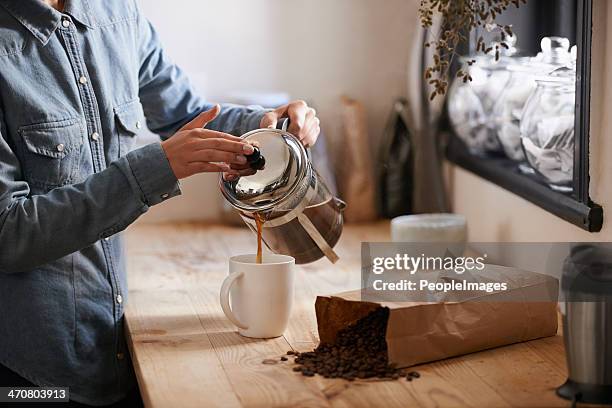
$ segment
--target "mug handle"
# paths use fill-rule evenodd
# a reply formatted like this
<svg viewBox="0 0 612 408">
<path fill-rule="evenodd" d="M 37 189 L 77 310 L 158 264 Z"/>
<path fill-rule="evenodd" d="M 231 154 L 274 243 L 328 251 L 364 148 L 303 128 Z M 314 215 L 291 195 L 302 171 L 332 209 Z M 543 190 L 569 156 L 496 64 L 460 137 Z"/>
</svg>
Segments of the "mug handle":
<svg viewBox="0 0 612 408">
<path fill-rule="evenodd" d="M 243 272 L 239 272 L 230 274 L 226 277 L 222 285 L 220 292 L 220 303 L 223 311 L 226 317 L 236 326 L 241 329 L 246 330 L 248 329 L 248 326 L 244 324 L 236 317 L 231 309 L 229 299 L 229 294 L 231 287 L 235 281 L 239 278 L 243 276 Z"/>
</svg>

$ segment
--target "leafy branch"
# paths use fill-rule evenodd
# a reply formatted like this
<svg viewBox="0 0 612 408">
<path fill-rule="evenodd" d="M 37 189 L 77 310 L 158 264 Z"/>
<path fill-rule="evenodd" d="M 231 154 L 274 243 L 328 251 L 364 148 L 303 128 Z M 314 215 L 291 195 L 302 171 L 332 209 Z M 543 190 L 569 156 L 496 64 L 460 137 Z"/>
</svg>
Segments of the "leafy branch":
<svg viewBox="0 0 612 408">
<path fill-rule="evenodd" d="M 433 63 L 425 70 L 425 78 L 433 89 L 429 100 L 433 100 L 436 96 L 447 94 L 449 71 L 453 59 L 457 56 L 456 49 L 460 43 L 468 40 L 466 35 L 475 29 L 482 28 L 490 32 L 496 30 L 500 32 L 500 41 L 488 46 L 482 36 L 477 39 L 476 51 L 484 54 L 495 55 L 495 61 L 499 60 L 502 48 L 509 49 L 507 39 L 513 35 L 511 25 L 498 25 L 494 20 L 511 6 L 519 8 L 521 4 L 525 4 L 527 0 L 420 0 L 419 15 L 422 27 L 430 30 L 434 25 L 436 14 L 441 18 L 442 26 L 438 36 L 434 40 L 426 42 L 424 46 L 434 48 Z M 467 70 L 461 69 L 456 74 L 457 78 L 462 78 L 465 83 L 472 80 Z M 470 67 L 475 61 L 471 60 L 466 62 Z"/>
</svg>

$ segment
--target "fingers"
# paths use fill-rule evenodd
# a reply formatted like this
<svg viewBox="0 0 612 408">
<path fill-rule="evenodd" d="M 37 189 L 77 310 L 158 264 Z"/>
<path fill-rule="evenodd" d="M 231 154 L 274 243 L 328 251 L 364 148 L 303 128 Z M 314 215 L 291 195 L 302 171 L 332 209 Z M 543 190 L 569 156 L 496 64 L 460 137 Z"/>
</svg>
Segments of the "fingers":
<svg viewBox="0 0 612 408">
<path fill-rule="evenodd" d="M 216 150 L 245 155 L 251 155 L 254 151 L 253 146 L 243 141 L 237 141 L 220 138 L 205 138 L 207 139 L 198 138 L 189 142 L 193 151 L 203 150 L 207 149 Z"/>
<path fill-rule="evenodd" d="M 314 108 L 310 107 L 306 107 L 306 111 L 305 115 L 306 119 L 306 122 L 316 117 L 316 111 Z"/>
<path fill-rule="evenodd" d="M 220 104 L 219 106 L 218 104 L 209 110 L 201 113 L 195 118 L 191 121 L 182 127 L 180 130 L 191 130 L 200 128 L 204 128 L 207 124 L 215 119 L 219 114 L 221 110 Z"/>
<path fill-rule="evenodd" d="M 306 147 L 313 145 L 320 133 L 320 122 L 314 109 L 309 107 L 306 102 L 302 100 L 298 100 L 286 105 L 282 106 L 271 112 L 266 113 L 259 124 L 263 128 L 271 127 L 276 128 L 279 118 L 288 117 L 290 121 L 288 131 L 300 139 Z"/>
<path fill-rule="evenodd" d="M 230 164 L 230 171 L 225 173 L 223 177 L 225 181 L 237 181 L 241 177 L 247 177 L 256 174 L 258 170 L 253 169 L 248 163 L 243 164 Z"/>
<path fill-rule="evenodd" d="M 188 157 L 188 162 L 221 162 L 229 164 L 246 164 L 247 160 L 245 156 L 241 154 L 237 154 L 229 152 L 222 151 L 209 149 L 191 151 Z"/>
<path fill-rule="evenodd" d="M 314 126 L 310 131 L 306 133 L 304 137 L 301 141 L 305 147 L 310 147 L 314 145 L 319 136 L 321 131 L 319 126 Z"/>
<path fill-rule="evenodd" d="M 232 173 L 224 173 L 223 176 L 223 180 L 226 181 L 232 182 L 238 180 L 240 176 L 236 174 Z"/>
<path fill-rule="evenodd" d="M 236 136 L 231 135 L 226 133 L 207 129 L 198 128 L 190 130 L 191 135 L 202 139 L 217 138 L 224 139 L 236 142 L 239 142 L 243 144 L 248 145 L 248 143 L 241 138 Z"/>
<path fill-rule="evenodd" d="M 299 137 L 303 144 L 307 147 L 314 145 L 320 133 L 320 120 L 316 116 L 316 111 L 310 107 L 306 117 L 306 122 L 303 130 Z"/>
<path fill-rule="evenodd" d="M 293 102 L 288 106 L 287 110 L 287 114 L 289 118 L 290 122 L 288 131 L 293 134 L 299 137 L 300 134 L 304 128 L 306 121 L 306 116 L 309 110 L 308 106 L 305 101 L 299 101 Z"/>
<path fill-rule="evenodd" d="M 251 169 L 245 169 L 247 170 L 242 170 L 238 171 L 232 170 L 223 174 L 223 178 L 225 181 L 229 181 L 231 182 L 236 181 L 241 177 L 245 177 L 253 175 L 257 172 L 256 171 Z"/>
<path fill-rule="evenodd" d="M 230 169 L 234 170 L 241 176 L 248 176 L 253 175 L 257 173 L 257 170 L 251 168 L 248 164 L 244 165 L 236 164 L 230 164 Z"/>
<path fill-rule="evenodd" d="M 278 122 L 278 118 L 280 117 L 277 111 L 273 111 L 265 114 L 262 119 L 260 123 L 260 127 L 263 128 L 276 128 Z"/>
<path fill-rule="evenodd" d="M 311 132 L 312 128 L 318 125 L 319 120 L 316 116 L 316 111 L 312 108 L 308 108 L 305 121 L 303 128 L 303 132 L 306 133 Z"/>
<path fill-rule="evenodd" d="M 249 169 L 251 168 L 249 163 L 246 163 L 242 164 L 231 164 L 231 169 L 238 170 L 244 170 Z"/>
<path fill-rule="evenodd" d="M 320 132 L 320 122 L 314 109 L 309 107 L 306 102 L 299 100 L 278 109 L 275 111 L 277 118 L 281 117 L 288 116 L 290 120 L 288 131 L 300 139 L 304 146 L 308 147 L 313 145 L 316 141 Z"/>
</svg>

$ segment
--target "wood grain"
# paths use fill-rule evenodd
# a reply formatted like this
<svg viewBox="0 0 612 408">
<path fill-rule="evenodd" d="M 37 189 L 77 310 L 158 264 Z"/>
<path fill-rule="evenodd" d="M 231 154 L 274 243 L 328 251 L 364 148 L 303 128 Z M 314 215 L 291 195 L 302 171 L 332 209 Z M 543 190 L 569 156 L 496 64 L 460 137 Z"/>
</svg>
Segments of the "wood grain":
<svg viewBox="0 0 612 408">
<path fill-rule="evenodd" d="M 227 258 L 233 255 L 255 252 L 256 242 L 251 232 L 242 228 L 195 224 L 167 224 L 134 226 L 127 233 L 130 294 L 126 314 L 128 339 L 143 398 L 148 407 L 472 407 L 567 407 L 569 403 L 554 396 L 554 388 L 565 380 L 566 370 L 561 336 L 486 351 L 416 367 L 423 377 L 413 381 L 399 380 L 394 382 L 373 380 L 349 382 L 314 377 L 307 378 L 293 372 L 288 361 L 264 366 L 263 359 L 277 359 L 289 349 L 303 351 L 312 350 L 318 343 L 314 305 L 316 296 L 356 289 L 360 286 L 360 246 L 362 241 L 385 241 L 389 239 L 389 223 L 347 226 L 337 250 L 342 259 L 334 266 L 323 260 L 297 269 L 295 304 L 290 324 L 283 338 L 268 340 L 254 340 L 241 337 L 223 314 L 218 302 L 218 291 L 227 271 Z"/>
</svg>

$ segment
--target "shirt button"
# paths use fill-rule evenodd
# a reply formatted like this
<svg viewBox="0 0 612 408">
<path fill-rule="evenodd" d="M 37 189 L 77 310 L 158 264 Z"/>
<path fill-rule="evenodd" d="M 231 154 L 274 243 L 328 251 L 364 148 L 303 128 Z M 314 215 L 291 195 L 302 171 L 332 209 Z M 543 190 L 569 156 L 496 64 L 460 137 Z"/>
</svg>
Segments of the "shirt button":
<svg viewBox="0 0 612 408">
<path fill-rule="evenodd" d="M 137 121 L 135 125 L 137 129 L 141 129 L 142 127 L 142 125 L 140 121 Z"/>
<path fill-rule="evenodd" d="M 68 28 L 70 25 L 70 21 L 67 19 L 63 19 L 62 21 L 62 25 L 64 28 Z"/>
<path fill-rule="evenodd" d="M 65 149 L 65 145 L 63 144 L 58 144 L 56 147 L 57 151 L 59 152 L 63 152 Z"/>
<path fill-rule="evenodd" d="M 79 79 L 79 82 L 82 84 L 86 84 L 88 81 L 86 77 L 85 76 L 81 76 Z"/>
<path fill-rule="evenodd" d="M 119 360 L 123 360 L 125 357 L 124 353 L 120 353 L 122 352 L 118 353 L 117 354 L 117 359 Z"/>
<path fill-rule="evenodd" d="M 99 138 L 99 133 L 95 132 L 94 131 L 91 135 L 91 138 L 95 141 L 97 141 Z"/>
<path fill-rule="evenodd" d="M 117 303 L 121 304 L 123 300 L 122 296 L 120 294 L 118 295 L 117 295 L 116 299 Z"/>
</svg>

